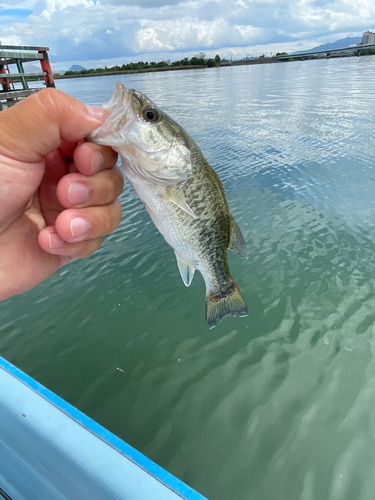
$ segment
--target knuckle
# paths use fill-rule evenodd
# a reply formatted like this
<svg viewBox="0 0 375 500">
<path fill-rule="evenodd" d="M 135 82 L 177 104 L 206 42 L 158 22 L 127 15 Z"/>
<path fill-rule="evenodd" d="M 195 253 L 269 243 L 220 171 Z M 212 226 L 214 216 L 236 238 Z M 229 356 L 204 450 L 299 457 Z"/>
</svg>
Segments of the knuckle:
<svg viewBox="0 0 375 500">
<path fill-rule="evenodd" d="M 118 198 L 115 203 L 115 228 L 117 228 L 121 221 L 122 217 L 122 207 L 121 202 Z"/>
<path fill-rule="evenodd" d="M 99 237 L 93 239 L 78 243 L 72 244 L 71 248 L 70 257 L 74 259 L 83 259 L 91 256 L 101 245 L 103 241 L 103 237 Z"/>
<path fill-rule="evenodd" d="M 98 201 L 104 204 L 110 203 L 114 201 L 121 193 L 123 188 L 122 179 L 121 180 L 117 172 L 112 170 L 100 172 L 103 174 L 98 177 L 96 182 L 97 188 L 97 195 Z"/>
<path fill-rule="evenodd" d="M 107 225 L 107 230 L 106 234 L 112 233 L 118 226 L 121 220 L 122 213 L 121 208 L 121 204 L 120 202 L 119 204 L 117 199 L 115 202 L 110 205 L 110 208 L 108 212 Z"/>
</svg>

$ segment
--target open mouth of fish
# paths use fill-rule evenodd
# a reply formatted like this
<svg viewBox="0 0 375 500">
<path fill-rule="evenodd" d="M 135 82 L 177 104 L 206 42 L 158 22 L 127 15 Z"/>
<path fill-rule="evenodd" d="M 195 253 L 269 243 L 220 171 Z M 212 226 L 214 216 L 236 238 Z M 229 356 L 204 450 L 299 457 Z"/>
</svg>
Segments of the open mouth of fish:
<svg viewBox="0 0 375 500">
<path fill-rule="evenodd" d="M 130 125 L 134 122 L 135 118 L 134 112 L 131 105 L 132 97 L 136 91 L 127 88 L 119 82 L 117 81 L 115 85 L 115 90 L 109 102 L 104 104 L 103 108 L 110 110 L 112 113 L 106 120 L 104 124 L 92 132 L 87 138 L 88 141 L 110 146 L 118 146 L 120 142 L 125 142 L 130 128 L 126 125 Z M 113 141 L 110 140 L 112 136 Z"/>
</svg>

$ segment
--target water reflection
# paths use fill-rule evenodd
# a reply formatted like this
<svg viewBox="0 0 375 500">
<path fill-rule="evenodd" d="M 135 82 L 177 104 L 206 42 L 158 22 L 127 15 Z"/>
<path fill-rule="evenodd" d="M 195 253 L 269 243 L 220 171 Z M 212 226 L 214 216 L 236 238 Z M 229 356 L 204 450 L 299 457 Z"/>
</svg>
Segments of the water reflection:
<svg viewBox="0 0 375 500">
<path fill-rule="evenodd" d="M 248 242 L 249 261 L 230 253 L 231 269 L 249 305 L 249 318 L 229 318 L 210 332 L 204 321 L 204 283 L 198 274 L 189 288 L 183 287 L 172 250 L 164 243 L 132 189 L 127 184 L 122 195 L 124 217 L 119 228 L 93 258 L 66 267 L 35 290 L 0 305 L 0 353 L 72 403 L 213 500 L 298 499 L 372 499 L 374 488 L 374 358 L 375 307 L 374 174 L 375 59 L 369 57 L 179 72 L 120 76 L 122 83 L 146 93 L 187 129 L 223 180 L 230 207 Z M 58 81 L 58 87 L 94 106 L 109 100 L 117 76 Z"/>
</svg>

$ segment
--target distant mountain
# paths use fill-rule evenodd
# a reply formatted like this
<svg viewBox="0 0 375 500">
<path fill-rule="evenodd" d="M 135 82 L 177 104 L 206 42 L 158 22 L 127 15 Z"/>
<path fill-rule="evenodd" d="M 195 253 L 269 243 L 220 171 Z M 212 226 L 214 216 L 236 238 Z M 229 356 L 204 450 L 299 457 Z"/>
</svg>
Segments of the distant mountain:
<svg viewBox="0 0 375 500">
<path fill-rule="evenodd" d="M 70 71 L 79 71 L 87 69 L 83 67 L 84 66 L 76 65 L 72 65 L 69 70 Z"/>
<path fill-rule="evenodd" d="M 339 49 L 348 47 L 352 45 L 360 44 L 362 39 L 361 37 L 346 37 L 335 42 L 324 44 L 321 45 L 308 50 L 306 50 L 294 52 L 294 54 L 305 53 L 327 50 Z"/>
</svg>

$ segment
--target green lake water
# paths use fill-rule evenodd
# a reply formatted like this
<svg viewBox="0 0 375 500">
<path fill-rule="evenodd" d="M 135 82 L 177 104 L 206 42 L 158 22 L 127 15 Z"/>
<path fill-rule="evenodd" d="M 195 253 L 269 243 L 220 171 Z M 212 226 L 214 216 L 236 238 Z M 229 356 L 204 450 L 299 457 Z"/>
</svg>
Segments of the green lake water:
<svg viewBox="0 0 375 500">
<path fill-rule="evenodd" d="M 223 181 L 230 207 L 248 243 L 248 261 L 230 252 L 230 268 L 250 308 L 248 318 L 227 318 L 217 327 L 209 331 L 204 318 L 205 288 L 199 272 L 188 289 L 181 282 L 173 251 L 163 240 L 128 182 L 122 194 L 123 216 L 120 227 L 90 259 L 71 263 L 37 288 L 0 304 L 0 354 L 211 500 L 372 500 L 375 495 L 375 135 L 375 57 L 365 57 L 108 77 L 58 80 L 57 87 L 91 105 L 101 105 L 110 99 L 116 79 L 148 95 L 188 131 Z"/>
</svg>

